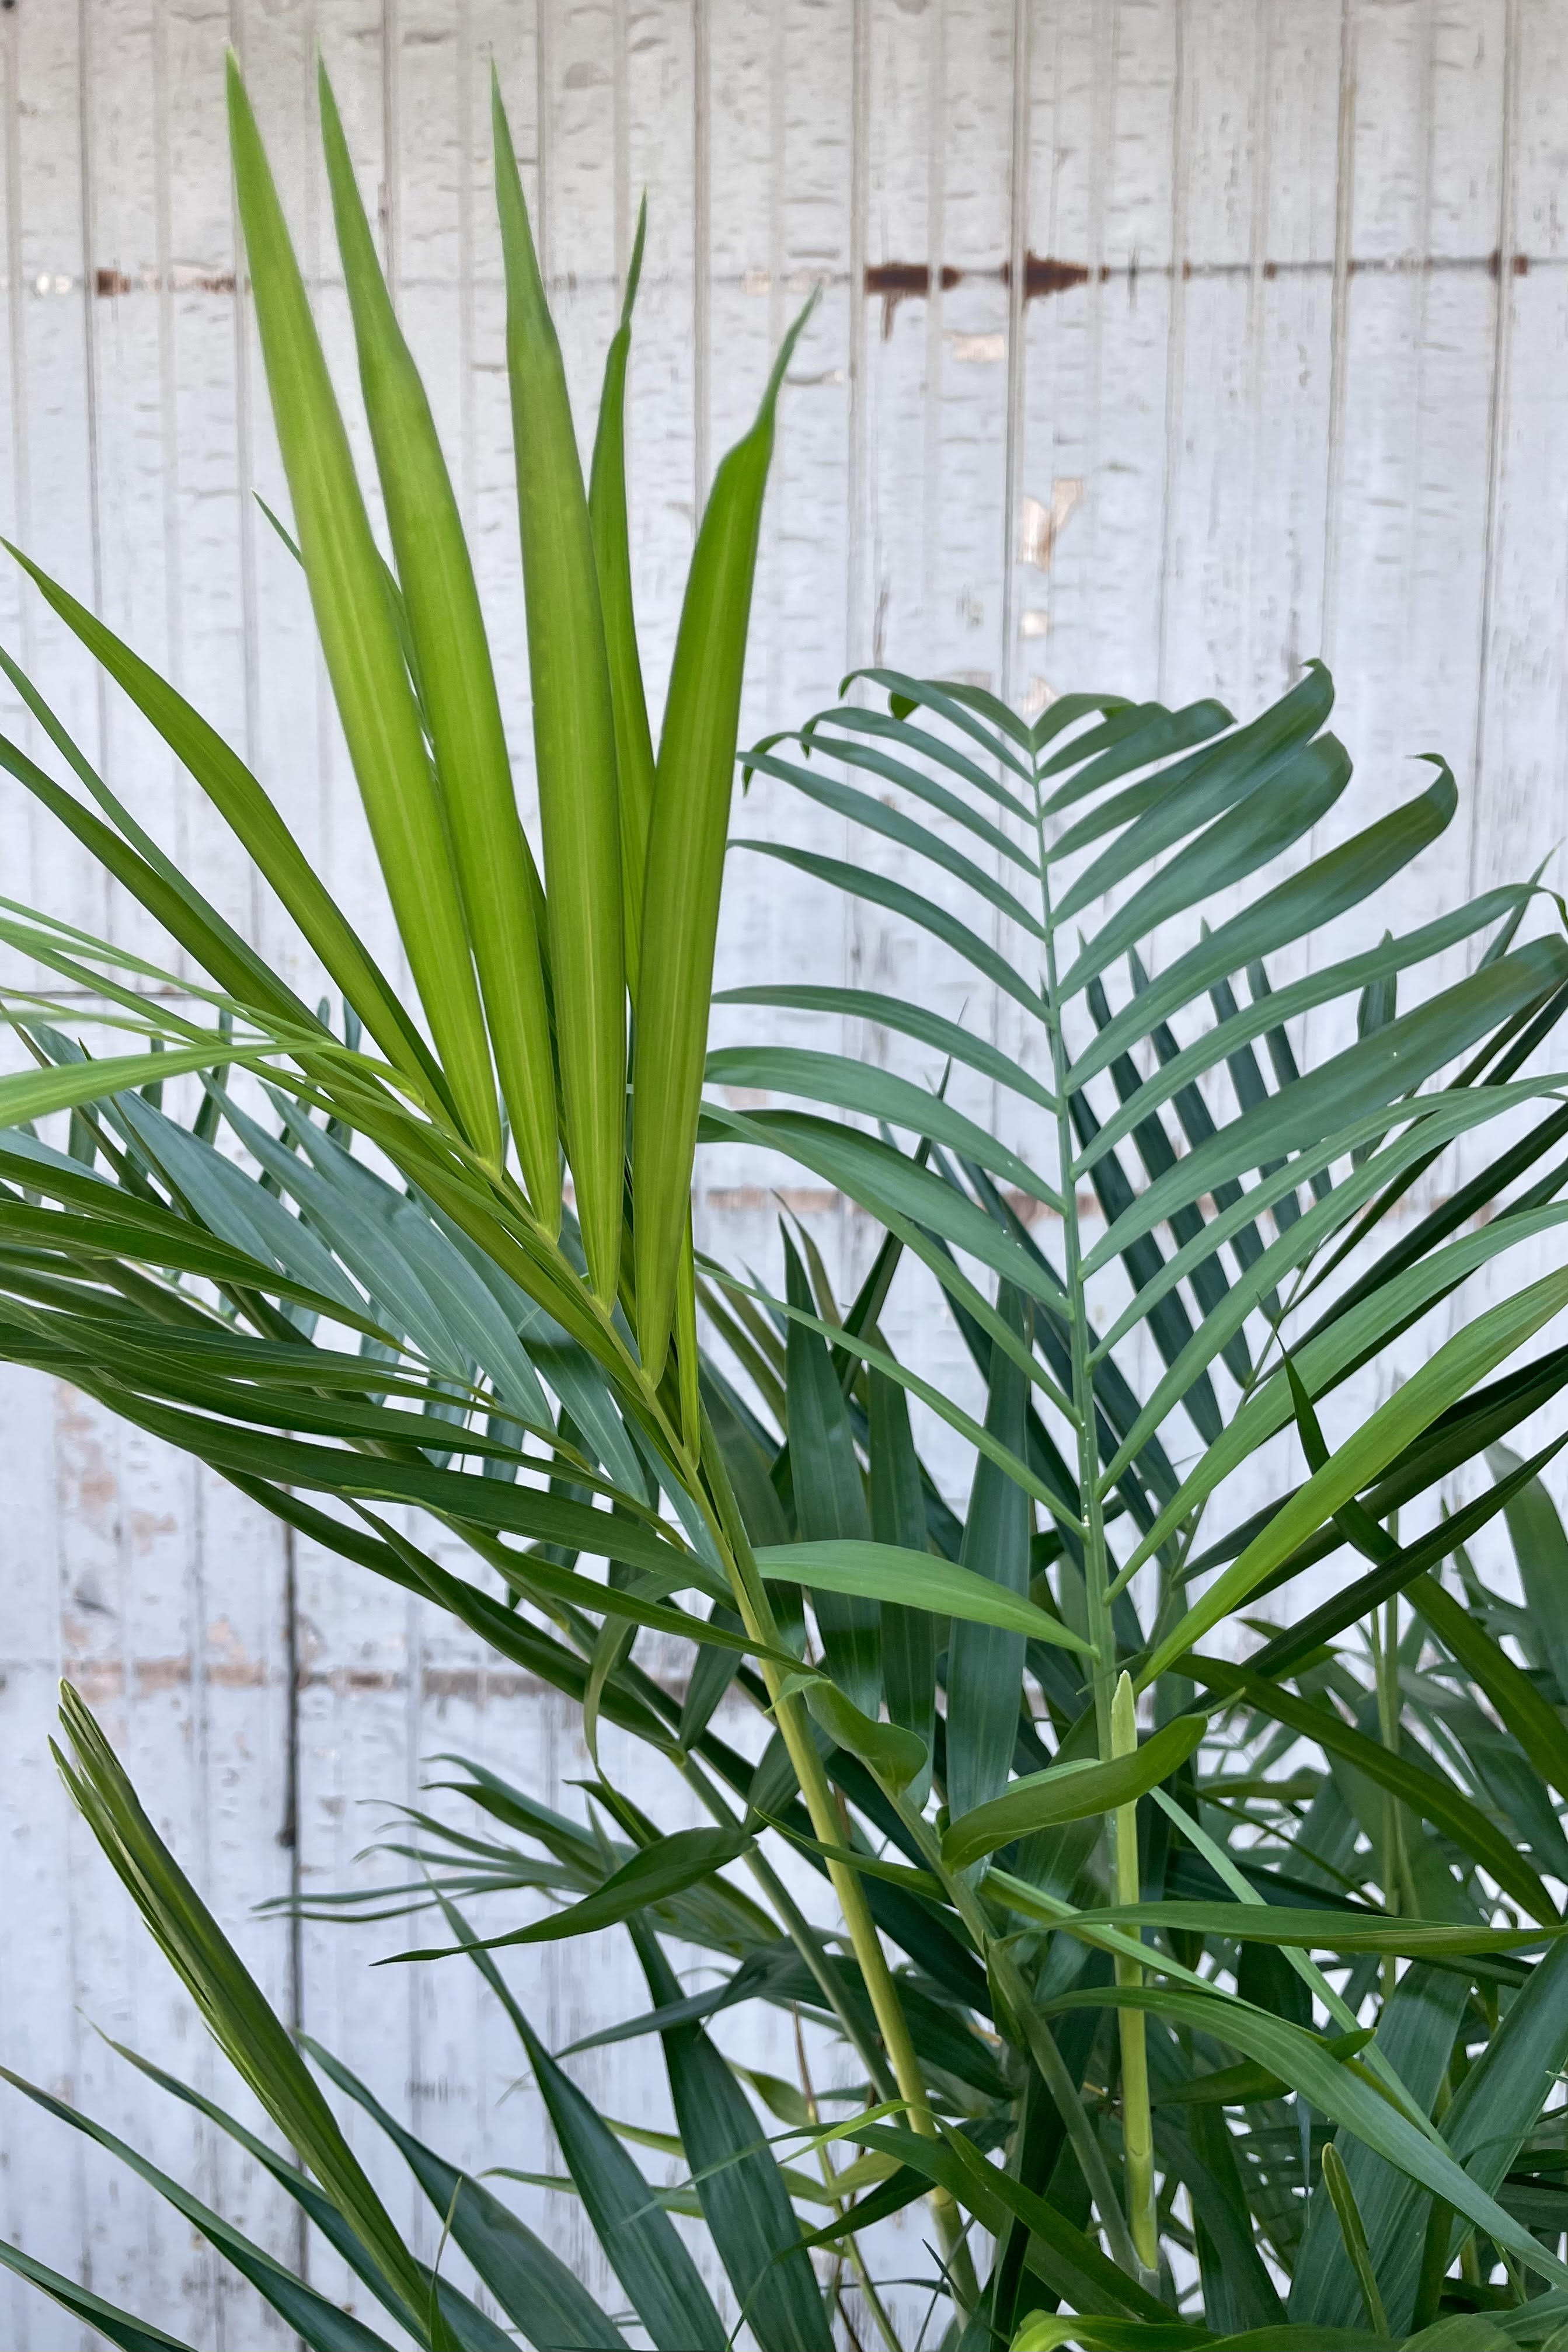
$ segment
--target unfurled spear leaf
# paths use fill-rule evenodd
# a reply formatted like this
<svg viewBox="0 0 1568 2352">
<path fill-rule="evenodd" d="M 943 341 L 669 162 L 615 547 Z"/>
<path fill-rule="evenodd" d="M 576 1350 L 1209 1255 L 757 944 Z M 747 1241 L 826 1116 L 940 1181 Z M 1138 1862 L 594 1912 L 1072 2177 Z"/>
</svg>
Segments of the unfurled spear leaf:
<svg viewBox="0 0 1568 2352">
<path fill-rule="evenodd" d="M 634 1003 L 637 990 L 647 837 L 653 803 L 655 761 L 634 614 L 626 494 L 624 410 L 633 313 L 642 266 L 647 213 L 646 194 L 639 211 L 618 329 L 607 352 L 590 478 L 588 498 L 610 674 L 616 750 L 626 973 Z"/>
<path fill-rule="evenodd" d="M 614 1300 L 619 1281 L 626 1117 L 626 1003 L 623 898 L 614 704 L 592 530 L 563 361 L 541 274 L 499 81 L 491 78 L 495 169 L 507 286 L 507 349 L 514 426 L 536 763 L 549 914 L 549 962 L 554 998 L 566 1147 L 575 1185 L 577 1215 L 591 1282 L 602 1302 Z"/>
<path fill-rule="evenodd" d="M 500 1134 L 489 1048 L 447 832 L 374 541 L 309 299 L 237 60 L 228 63 L 229 119 L 237 195 L 264 362 L 315 617 L 345 737 L 410 968 L 469 1139 L 486 1158 L 500 1160 Z"/>
<path fill-rule="evenodd" d="M 323 136 L 339 243 L 357 340 L 361 378 L 425 711 L 430 723 L 436 768 L 505 1104 L 531 1199 L 545 1232 L 554 1236 L 560 1219 L 560 1170 L 553 1064 L 535 909 L 541 886 L 518 814 L 500 703 L 475 580 L 455 497 L 426 394 L 382 275 L 325 67 L 319 75 Z"/>
<path fill-rule="evenodd" d="M 634 1076 L 633 1184 L 638 1339 L 647 1376 L 657 1382 L 662 1371 L 675 1317 L 680 1252 L 688 1246 L 687 1226 L 750 607 L 778 396 L 793 351 L 813 307 L 809 303 L 784 339 L 754 425 L 721 462 L 702 519 L 684 599 L 659 748 L 647 852 Z"/>
</svg>

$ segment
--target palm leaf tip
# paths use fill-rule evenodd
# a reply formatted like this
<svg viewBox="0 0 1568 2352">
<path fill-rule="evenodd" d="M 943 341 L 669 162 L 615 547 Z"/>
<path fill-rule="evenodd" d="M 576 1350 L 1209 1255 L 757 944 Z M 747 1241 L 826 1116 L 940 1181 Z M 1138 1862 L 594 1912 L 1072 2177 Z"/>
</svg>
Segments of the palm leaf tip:
<svg viewBox="0 0 1568 2352">
<path fill-rule="evenodd" d="M 513 1139 L 536 1213 L 552 1236 L 559 1229 L 560 1192 L 556 1106 L 549 1018 L 534 909 L 539 883 L 518 814 L 501 713 L 471 561 L 429 404 L 382 275 L 325 65 L 318 71 L 322 132 L 337 233 L 354 327 L 361 379 L 397 569 L 388 592 L 405 616 L 407 646 L 433 746 L 436 775 Z"/>
<path fill-rule="evenodd" d="M 637 990 L 647 834 L 653 800 L 655 761 L 637 635 L 633 597 L 626 475 L 625 404 L 633 314 L 643 259 L 647 214 L 646 193 L 639 212 L 618 328 L 607 351 L 590 476 L 589 508 L 608 656 L 616 751 L 626 967 L 634 1002 Z"/>
<path fill-rule="evenodd" d="M 634 1083 L 633 1174 L 638 1337 L 648 1377 L 660 1378 L 673 1326 L 688 1217 L 750 612 L 778 398 L 791 357 L 818 298 L 814 291 L 780 345 L 753 426 L 721 462 L 700 529 L 682 608 L 658 762 L 643 905 L 642 953 Z"/>
<path fill-rule="evenodd" d="M 536 762 L 548 905 L 549 955 L 561 1068 L 563 1122 L 589 1277 L 602 1302 L 613 1300 L 619 1286 L 626 1120 L 626 962 L 615 703 L 594 539 L 561 352 L 549 308 L 499 82 L 492 68 L 494 157 L 507 289 L 507 346 L 514 433 Z"/>
<path fill-rule="evenodd" d="M 272 173 L 237 62 L 230 53 L 227 74 L 229 125 L 238 207 L 266 372 L 317 628 L 351 758 L 413 978 L 469 1139 L 488 1158 L 499 1158 L 500 1137 L 490 1057 L 458 886 L 416 698 L 345 430 Z"/>
</svg>

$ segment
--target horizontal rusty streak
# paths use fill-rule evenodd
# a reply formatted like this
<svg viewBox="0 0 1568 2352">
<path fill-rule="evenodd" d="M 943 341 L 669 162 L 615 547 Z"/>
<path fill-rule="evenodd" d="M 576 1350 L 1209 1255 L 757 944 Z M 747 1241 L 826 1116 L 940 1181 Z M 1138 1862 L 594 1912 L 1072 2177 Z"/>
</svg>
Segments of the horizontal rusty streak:
<svg viewBox="0 0 1568 2352">
<path fill-rule="evenodd" d="M 701 1196 L 704 1207 L 721 1213 L 765 1212 L 780 1206 L 797 1215 L 826 1213 L 847 1206 L 841 1192 L 830 1188 L 794 1187 L 772 1187 L 744 1183 L 738 1186 L 708 1188 Z"/>
<path fill-rule="evenodd" d="M 96 1709 L 129 1696 L 135 1700 L 189 1686 L 195 1679 L 188 1656 L 132 1660 L 129 1670 L 121 1660 L 82 1662 L 67 1667 L 66 1679 Z M 426 1703 L 463 1702 L 470 1704 L 546 1696 L 555 1687 L 540 1677 L 514 1669 L 481 1665 L 469 1667 L 424 1667 L 419 1675 L 420 1697 Z M 392 1696 L 406 1692 L 408 1676 L 403 1668 L 342 1667 L 302 1671 L 296 1685 L 300 1692 L 324 1690 L 338 1697 Z M 265 1687 L 268 1678 L 260 1672 L 241 1675 L 211 1666 L 200 1678 L 209 1687 Z M 677 1696 L 684 1688 L 684 1677 L 660 1677 L 656 1672 L 653 1678 Z M 279 1690 L 284 1688 L 287 1677 L 280 1674 L 270 1679 Z"/>
<path fill-rule="evenodd" d="M 1259 276 L 1269 281 L 1284 277 L 1331 277 L 1335 265 L 1331 257 L 1224 261 L 1185 257 L 1179 263 L 1150 263 L 1134 257 L 1123 264 L 1092 266 L 1029 253 L 1025 257 L 1025 300 L 1047 298 L 1094 282 L 1121 281 L 1133 288 L 1140 278 L 1182 278 L 1184 281 Z M 1347 264 L 1349 276 L 1475 273 L 1526 277 L 1534 267 L 1562 263 L 1567 257 L 1533 257 L 1521 250 L 1508 255 L 1496 248 L 1487 255 L 1403 255 L 1352 257 Z M 890 333 L 893 316 L 900 301 L 929 298 L 934 274 L 930 263 L 893 261 L 866 266 L 863 290 L 883 301 L 883 337 Z M 968 280 L 1011 284 L 1011 264 L 1005 258 L 996 265 L 962 268 L 944 264 L 939 277 L 944 291 Z"/>
<path fill-rule="evenodd" d="M 231 295 L 237 290 L 234 271 L 207 273 L 182 270 L 171 272 L 166 281 L 155 271 L 142 271 L 134 278 L 118 268 L 100 266 L 94 272 L 94 290 L 100 299 L 113 299 L 139 293 L 191 291 Z"/>
<path fill-rule="evenodd" d="M 121 1659 L 79 1660 L 66 1664 L 66 1677 L 91 1706 L 124 1696 L 128 1687 L 133 1698 L 146 1697 L 191 1685 L 194 1675 L 189 1654 L 132 1660 L 129 1668 Z M 222 1689 L 251 1689 L 266 1687 L 269 1677 L 261 1661 L 208 1659 L 199 1678 L 206 1686 Z"/>
<path fill-rule="evenodd" d="M 1336 265 L 1331 257 L 1226 260 L 1187 257 L 1179 261 L 1147 261 L 1135 254 L 1124 262 L 1094 265 L 1029 253 L 1026 256 L 1025 299 L 1046 299 L 1090 283 L 1125 282 L 1131 289 L 1142 277 L 1194 278 L 1331 277 Z M 928 299 L 935 278 L 946 292 L 969 280 L 1009 285 L 1011 266 L 1005 257 L 994 265 L 943 266 L 936 272 L 929 262 L 895 260 L 866 265 L 862 290 L 884 304 L 884 334 L 889 333 L 899 303 Z M 1568 266 L 1568 255 L 1494 250 L 1487 254 L 1352 256 L 1346 265 L 1349 276 L 1485 273 L 1495 278 Z M 237 284 L 233 270 L 175 268 L 163 275 L 150 267 L 132 271 L 102 264 L 89 272 L 92 289 L 99 299 L 116 299 L 164 292 L 233 296 Z M 28 289 L 41 296 L 73 294 L 83 283 L 77 272 L 45 271 L 27 280 Z M 712 283 L 750 288 L 753 276 L 771 283 L 769 273 L 716 274 Z M 843 272 L 827 270 L 803 277 L 803 282 L 843 283 Z M 327 276 L 312 282 L 337 287 L 342 280 Z M 482 272 L 472 279 L 476 287 L 491 283 Z M 426 282 L 415 276 L 405 280 L 412 288 Z"/>
<path fill-rule="evenodd" d="M 1024 289 L 1026 300 L 1058 294 L 1088 282 L 1091 274 L 1088 266 L 1039 256 L 1029 250 L 1025 257 Z M 1011 285 L 1011 263 L 1005 259 L 999 267 L 997 275 L 1004 285 Z M 1102 282 L 1110 276 L 1110 265 L 1101 265 L 1098 274 Z"/>
<path fill-rule="evenodd" d="M 867 266 L 865 272 L 865 289 L 868 293 L 900 299 L 911 296 L 925 297 L 931 290 L 931 269 L 928 263 L 889 262 Z M 951 266 L 944 266 L 940 275 L 943 289 L 950 289 L 960 282 L 963 273 Z"/>
</svg>

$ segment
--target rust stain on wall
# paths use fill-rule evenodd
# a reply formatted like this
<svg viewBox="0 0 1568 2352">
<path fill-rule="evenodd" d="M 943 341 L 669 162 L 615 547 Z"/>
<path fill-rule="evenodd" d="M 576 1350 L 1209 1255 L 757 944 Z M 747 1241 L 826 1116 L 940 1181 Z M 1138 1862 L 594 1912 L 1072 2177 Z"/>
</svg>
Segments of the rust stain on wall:
<svg viewBox="0 0 1568 2352">
<path fill-rule="evenodd" d="M 865 272 L 865 292 L 880 297 L 883 302 L 882 340 L 890 338 L 897 306 L 903 299 L 928 299 L 931 288 L 932 271 L 928 263 L 890 262 L 867 266 Z M 961 282 L 963 273 L 954 267 L 945 266 L 940 270 L 940 284 L 947 291 Z"/>
<path fill-rule="evenodd" d="M 1011 284 L 1011 264 L 1006 258 L 995 268 L 966 271 L 946 264 L 936 273 L 930 263 L 893 261 L 867 265 L 864 274 L 864 291 L 883 300 L 882 339 L 889 339 L 897 307 L 901 300 L 929 299 L 935 277 L 942 290 L 952 290 L 968 277 Z M 1025 257 L 1025 299 L 1047 297 L 1088 282 L 1090 273 L 1088 266 L 1029 253 Z M 1109 266 L 1100 271 L 1102 279 L 1110 276 Z"/>
<path fill-rule="evenodd" d="M 1335 264 L 1327 257 L 1288 259 L 1207 261 L 1185 256 L 1180 262 L 1147 263 L 1135 256 L 1125 263 L 1091 265 L 1028 252 L 1025 257 L 1025 300 L 1047 299 L 1090 283 L 1122 279 L 1131 291 L 1141 276 L 1205 279 L 1252 276 L 1255 267 L 1263 278 L 1332 276 Z M 1453 255 L 1409 254 L 1350 258 L 1346 266 L 1349 276 L 1468 273 L 1485 272 L 1495 278 L 1529 275 L 1533 257 L 1523 251 L 1506 253 L 1500 248 L 1487 254 Z M 927 262 L 891 261 L 866 266 L 863 290 L 883 301 L 882 335 L 888 340 L 900 301 L 929 299 L 936 274 Z M 1005 257 L 996 265 L 965 269 L 944 264 L 940 272 L 941 288 L 947 290 L 968 279 L 1011 285 L 1011 262 Z"/>
<path fill-rule="evenodd" d="M 120 298 L 137 293 L 174 292 L 199 292 L 231 296 L 237 289 L 234 271 L 205 271 L 187 268 L 172 269 L 166 280 L 155 270 L 144 269 L 132 277 L 118 268 L 100 266 L 92 273 L 95 294 L 101 299 Z"/>
</svg>

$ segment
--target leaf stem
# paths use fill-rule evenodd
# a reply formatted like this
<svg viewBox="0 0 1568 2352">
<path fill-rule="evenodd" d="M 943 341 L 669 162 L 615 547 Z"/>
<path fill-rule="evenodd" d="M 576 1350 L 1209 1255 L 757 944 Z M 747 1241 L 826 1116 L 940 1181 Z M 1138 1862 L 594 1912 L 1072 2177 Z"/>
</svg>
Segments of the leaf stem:
<svg viewBox="0 0 1568 2352">
<path fill-rule="evenodd" d="M 938 2135 L 911 2036 L 858 1872 L 831 1859 L 826 1865 L 896 2083 L 914 2131 L 933 2140 Z M 720 1542 L 742 1620 L 751 1636 L 776 1648 L 779 1635 L 721 1455 L 704 1410 L 701 1429 L 701 1458 L 715 1536 Z M 779 1672 L 765 1656 L 758 1662 L 817 1841 L 831 1849 L 841 1842 L 841 1827 L 808 1717 L 798 1695 L 781 1696 Z M 979 2291 L 965 2241 L 964 2225 L 949 2190 L 933 2189 L 930 2199 L 961 2315 L 966 2321 L 978 2301 Z"/>
<path fill-rule="evenodd" d="M 1112 2258 L 1130 2276 L 1140 2276 L 1141 2265 L 1118 2199 L 1104 2152 L 1046 2019 L 1037 2010 L 1006 1938 L 998 1937 L 974 1887 L 966 1876 L 949 1870 L 931 1825 L 900 1791 L 879 1780 L 883 1794 L 920 1847 L 928 1867 L 941 1879 L 949 1898 L 963 1918 L 1012 2020 L 1021 2032 L 1030 2056 L 1056 2105 L 1105 2233 Z"/>
<path fill-rule="evenodd" d="M 1130 2005 L 1118 2008 L 1121 2063 L 1122 2128 L 1128 2217 L 1133 2242 L 1142 2273 L 1157 2278 L 1159 2253 L 1145 2019 L 1142 2010 Z M 1121 1906 L 1137 1905 L 1142 1898 L 1138 1841 L 1137 1801 L 1117 1809 L 1113 1830 L 1117 1901 Z M 1124 1672 L 1118 1682 L 1112 1706 L 1112 1748 L 1115 1755 L 1133 1754 L 1137 1747 L 1135 1703 L 1130 1676 Z M 1120 1955 L 1114 1962 L 1118 1986 L 1141 1986 L 1144 1971 L 1138 1963 Z"/>
<path fill-rule="evenodd" d="M 1037 779 L 1034 782 L 1035 818 L 1046 950 L 1045 1013 L 1052 1056 L 1059 1179 L 1068 1186 L 1063 1216 L 1064 1279 L 1070 1317 L 1071 1400 L 1077 1419 L 1080 1516 L 1084 1528 L 1088 1636 L 1096 1654 L 1093 1687 L 1100 1756 L 1110 1756 L 1110 1705 L 1115 1657 L 1108 1586 L 1110 1564 L 1099 1478 L 1096 1416 L 1081 1251 L 1072 1185 L 1075 1157 L 1069 1111 L 1068 1065 L 1064 1038 L 1045 835 L 1044 806 Z"/>
</svg>

